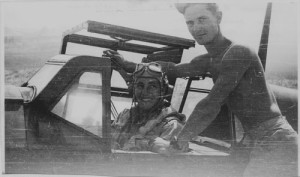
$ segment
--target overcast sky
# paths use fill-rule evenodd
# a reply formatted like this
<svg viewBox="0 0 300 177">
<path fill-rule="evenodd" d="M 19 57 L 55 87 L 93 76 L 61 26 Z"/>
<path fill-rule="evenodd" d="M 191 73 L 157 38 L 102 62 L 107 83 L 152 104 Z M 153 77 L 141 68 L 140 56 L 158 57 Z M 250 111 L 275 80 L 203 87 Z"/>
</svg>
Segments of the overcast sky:
<svg viewBox="0 0 300 177">
<path fill-rule="evenodd" d="M 188 32 L 181 14 L 176 11 L 174 4 L 169 1 L 164 2 L 152 1 L 140 1 L 136 0 L 132 1 L 103 1 L 47 1 L 40 2 L 36 1 L 22 2 L 7 2 L 3 4 L 4 14 L 4 25 L 11 28 L 29 30 L 35 30 L 46 27 L 55 30 L 66 30 L 86 20 L 93 20 L 145 30 L 173 35 L 191 38 Z M 253 33 L 259 33 L 260 32 L 265 9 L 267 3 L 244 3 L 234 4 L 221 4 L 221 7 L 224 12 L 224 16 L 222 24 L 225 32 L 230 35 L 233 34 L 238 35 L 242 32 L 237 33 L 233 31 L 244 31 L 250 27 L 253 29 Z M 259 28 L 253 28 L 254 24 Z"/>
<path fill-rule="evenodd" d="M 64 31 L 87 20 L 92 20 L 144 30 L 154 32 L 192 39 L 187 29 L 182 15 L 176 10 L 172 1 L 130 0 L 132 1 L 120 0 L 111 1 L 105 0 L 99 0 L 97 1 L 29 1 L 25 2 L 21 1 L 3 2 L 2 6 L 3 12 L 4 26 L 12 29 L 36 32 L 42 28 L 46 28 L 53 31 L 54 35 L 60 35 Z M 246 44 L 256 49 L 258 49 L 266 7 L 266 2 L 259 3 L 258 1 L 253 2 L 249 1 L 239 3 L 230 1 L 230 3 L 226 3 L 220 4 L 223 14 L 223 19 L 221 25 L 223 33 L 232 40 Z M 269 55 L 280 57 L 289 60 L 297 61 L 297 39 L 295 36 L 297 33 L 297 6 L 295 2 L 289 3 L 278 3 L 273 5 L 273 11 L 270 35 L 270 40 L 274 44 L 283 43 L 284 45 L 275 46 L 275 50 L 285 47 L 284 51 Z"/>
</svg>

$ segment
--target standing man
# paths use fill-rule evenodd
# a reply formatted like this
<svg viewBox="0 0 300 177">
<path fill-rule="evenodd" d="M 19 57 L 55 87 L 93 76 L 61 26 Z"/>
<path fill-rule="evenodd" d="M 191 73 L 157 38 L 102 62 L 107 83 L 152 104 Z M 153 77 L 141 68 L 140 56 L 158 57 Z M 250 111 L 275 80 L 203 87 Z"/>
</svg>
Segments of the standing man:
<svg viewBox="0 0 300 177">
<path fill-rule="evenodd" d="M 183 14 L 189 31 L 198 44 L 203 45 L 209 53 L 195 57 L 190 63 L 179 64 L 167 63 L 161 62 L 169 77 L 187 77 L 203 75 L 209 72 L 212 76 L 214 82 L 214 86 L 208 96 L 201 100 L 196 106 L 182 130 L 175 141 L 178 145 L 180 149 L 184 151 L 188 149 L 188 142 L 208 127 L 208 126 L 216 117 L 219 112 L 222 105 L 226 104 L 233 113 L 238 117 L 242 124 L 245 131 L 245 135 L 243 143 L 249 148 L 251 148 L 250 161 L 243 176 L 297 176 L 297 134 L 292 128 L 282 115 L 275 98 L 272 92 L 267 85 L 264 74 L 264 70 L 257 54 L 249 48 L 235 43 L 223 36 L 220 28 L 220 24 L 222 20 L 222 13 L 218 8 L 217 4 L 213 3 L 186 3 L 175 5 L 179 12 Z M 127 61 L 117 53 L 113 51 L 107 51 L 107 55 L 112 57 L 122 66 L 129 72 L 133 72 L 135 64 Z"/>
</svg>

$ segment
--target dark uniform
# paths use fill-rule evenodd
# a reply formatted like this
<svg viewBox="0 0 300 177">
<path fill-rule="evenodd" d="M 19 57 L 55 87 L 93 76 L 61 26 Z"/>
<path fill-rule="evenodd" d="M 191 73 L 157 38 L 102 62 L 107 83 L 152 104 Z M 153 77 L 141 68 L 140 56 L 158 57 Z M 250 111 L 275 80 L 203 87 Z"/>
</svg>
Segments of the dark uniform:
<svg viewBox="0 0 300 177">
<path fill-rule="evenodd" d="M 113 133 L 113 137 L 115 140 L 114 148 L 117 149 L 127 150 L 148 151 L 158 152 L 158 149 L 155 148 L 155 138 L 159 137 L 165 140 L 169 141 L 175 136 L 182 130 L 185 117 L 184 115 L 178 113 L 177 111 L 170 107 L 163 106 L 159 109 L 154 111 L 150 114 L 144 116 L 138 109 L 138 107 L 134 107 L 130 109 L 126 109 L 121 112 L 116 120 L 112 123 Z M 145 132 L 141 132 L 141 127 L 148 129 L 149 130 Z M 153 124 L 150 122 L 157 120 L 159 116 L 163 116 Z"/>
<path fill-rule="evenodd" d="M 168 62 L 158 62 L 162 65 L 170 80 L 180 77 L 189 77 L 198 76 L 209 73 L 212 75 L 214 85 L 210 93 L 196 105 L 187 122 L 178 136 L 178 142 L 191 140 L 200 133 L 207 128 L 210 123 L 215 119 L 220 110 L 222 105 L 225 103 L 240 121 L 245 131 L 244 139 L 242 143 L 251 150 L 250 157 L 250 161 L 244 173 L 245 176 L 297 176 L 298 138 L 297 134 L 282 115 L 275 98 L 266 81 L 263 68 L 260 60 L 256 52 L 245 46 L 236 44 L 225 38 L 219 33 L 219 37 L 209 49 L 208 53 L 194 58 L 190 63 L 175 64 Z M 113 53 L 114 58 L 122 63 L 127 72 L 133 72 L 135 64 L 119 57 L 118 54 Z"/>
<path fill-rule="evenodd" d="M 233 43 L 226 39 L 222 45 L 223 50 L 213 55 L 207 54 L 196 57 L 190 63 L 177 65 L 169 63 L 164 63 L 164 67 L 167 71 L 168 77 L 179 77 L 198 76 L 206 73 L 210 73 L 213 79 L 214 85 L 210 93 L 202 100 L 197 104 L 193 112 L 179 136 L 186 137 L 186 139 L 191 139 L 205 129 L 218 114 L 222 105 L 226 103 L 229 108 L 240 120 L 245 131 L 244 144 L 252 149 L 250 157 L 250 162 L 245 172 L 245 176 L 256 176 L 260 175 L 267 176 L 296 176 L 297 172 L 297 134 L 292 128 L 282 115 L 275 98 L 265 79 L 263 68 L 257 53 L 247 47 Z M 262 169 L 266 169 L 267 174 L 262 171 L 257 171 L 257 167 L 264 164 L 267 166 Z M 286 167 L 286 170 L 281 169 Z"/>
</svg>

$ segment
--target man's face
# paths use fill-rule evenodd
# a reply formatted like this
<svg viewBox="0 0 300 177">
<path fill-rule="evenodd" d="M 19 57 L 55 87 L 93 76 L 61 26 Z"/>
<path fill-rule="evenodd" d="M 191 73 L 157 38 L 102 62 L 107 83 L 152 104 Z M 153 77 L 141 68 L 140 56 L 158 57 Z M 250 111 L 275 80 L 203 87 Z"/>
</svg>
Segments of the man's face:
<svg viewBox="0 0 300 177">
<path fill-rule="evenodd" d="M 213 41 L 217 35 L 219 31 L 218 26 L 220 22 L 220 16 L 218 17 L 208 10 L 207 9 L 205 4 L 196 4 L 198 5 L 191 6 L 186 8 L 184 15 L 189 31 L 192 35 L 199 45 L 206 45 Z"/>
<path fill-rule="evenodd" d="M 135 83 L 134 88 L 134 93 L 138 103 L 139 108 L 146 111 L 150 109 L 156 104 L 157 104 L 160 98 L 160 84 L 158 80 L 153 78 L 138 78 Z"/>
</svg>

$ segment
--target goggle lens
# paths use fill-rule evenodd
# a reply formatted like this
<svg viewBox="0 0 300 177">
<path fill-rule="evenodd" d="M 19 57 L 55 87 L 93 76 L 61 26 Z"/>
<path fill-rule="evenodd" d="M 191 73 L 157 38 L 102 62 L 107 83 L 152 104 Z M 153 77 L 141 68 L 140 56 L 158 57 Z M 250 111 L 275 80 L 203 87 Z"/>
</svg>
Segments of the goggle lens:
<svg viewBox="0 0 300 177">
<path fill-rule="evenodd" d="M 145 68 L 147 68 L 151 71 L 155 72 L 162 73 L 162 69 L 160 64 L 152 62 L 153 63 L 138 63 L 136 66 L 135 72 L 138 72 L 144 69 Z"/>
<path fill-rule="evenodd" d="M 162 69 L 160 65 L 152 65 L 154 64 L 148 66 L 149 70 L 156 72 L 160 72 L 161 74 L 162 70 Z"/>
</svg>

